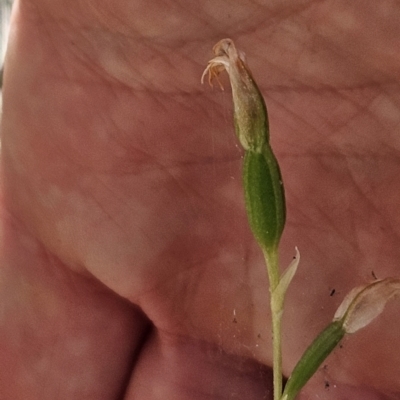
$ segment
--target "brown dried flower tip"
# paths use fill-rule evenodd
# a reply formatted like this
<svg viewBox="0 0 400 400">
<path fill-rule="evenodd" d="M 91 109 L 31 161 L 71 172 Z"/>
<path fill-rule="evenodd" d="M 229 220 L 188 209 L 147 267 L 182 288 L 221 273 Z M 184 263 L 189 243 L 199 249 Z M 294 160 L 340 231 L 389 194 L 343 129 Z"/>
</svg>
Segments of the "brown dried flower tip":
<svg viewBox="0 0 400 400">
<path fill-rule="evenodd" d="M 213 52 L 217 56 L 210 60 L 202 76 L 201 80 L 203 83 L 205 75 L 209 75 L 208 79 L 211 86 L 214 78 L 218 79 L 218 75 L 225 69 L 228 74 L 231 83 L 234 109 L 235 128 L 236 134 L 245 150 L 252 150 L 259 153 L 263 151 L 264 143 L 269 141 L 268 118 L 263 97 L 247 65 L 244 53 L 237 50 L 231 39 L 222 39 L 213 48 Z M 221 84 L 218 80 L 219 85 L 223 89 Z"/>
<path fill-rule="evenodd" d="M 224 89 L 221 83 L 218 79 L 218 75 L 225 70 L 226 70 L 232 79 L 232 64 L 235 64 L 236 67 L 240 69 L 246 69 L 245 64 L 245 57 L 244 53 L 238 52 L 232 40 L 230 39 L 223 39 L 213 46 L 213 51 L 216 56 L 208 62 L 207 66 L 201 77 L 201 83 L 204 84 L 204 79 L 208 72 L 208 81 L 211 87 L 213 88 L 212 81 L 215 77 L 221 89 L 224 90 Z"/>
</svg>

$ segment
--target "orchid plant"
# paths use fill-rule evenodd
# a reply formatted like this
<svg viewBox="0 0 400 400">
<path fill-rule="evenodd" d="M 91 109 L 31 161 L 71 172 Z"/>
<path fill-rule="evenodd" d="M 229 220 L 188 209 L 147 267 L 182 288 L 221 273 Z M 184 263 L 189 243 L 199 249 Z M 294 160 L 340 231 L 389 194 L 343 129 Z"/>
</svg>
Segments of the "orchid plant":
<svg viewBox="0 0 400 400">
<path fill-rule="evenodd" d="M 282 370 L 281 321 L 284 308 L 285 294 L 296 272 L 300 259 L 300 255 L 296 247 L 296 256 L 283 274 L 280 274 L 278 251 L 280 239 L 285 226 L 286 212 L 284 186 L 278 162 L 270 145 L 267 109 L 262 95 L 247 65 L 244 53 L 238 51 L 231 39 L 223 39 L 216 44 L 213 49 L 215 57 L 210 60 L 202 76 L 202 83 L 207 75 L 210 85 L 224 69 L 228 74 L 232 89 L 234 112 L 234 122 L 236 135 L 244 150 L 243 173 L 243 181 L 245 204 L 250 228 L 264 255 L 269 282 L 273 345 L 273 372 L 274 400 L 293 400 L 326 358 L 346 334 L 355 332 L 367 325 L 382 312 L 387 301 L 400 293 L 400 279 L 390 278 L 374 281 L 354 289 L 346 296 L 336 312 L 331 323 L 317 336 L 301 357 L 283 388 Z"/>
</svg>

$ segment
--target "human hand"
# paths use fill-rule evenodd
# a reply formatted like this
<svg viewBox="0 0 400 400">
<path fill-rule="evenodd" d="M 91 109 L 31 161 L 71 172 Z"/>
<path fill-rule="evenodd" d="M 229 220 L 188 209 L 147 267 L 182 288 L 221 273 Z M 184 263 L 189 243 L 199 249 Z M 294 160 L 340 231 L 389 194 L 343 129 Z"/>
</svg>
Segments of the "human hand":
<svg viewBox="0 0 400 400">
<path fill-rule="evenodd" d="M 397 204 L 398 99 L 395 6 L 388 2 L 349 5 L 338 3 L 294 3 L 267 7 L 240 3 L 226 9 L 226 4 L 144 3 L 86 1 L 73 5 L 64 1 L 21 0 L 16 4 L 6 63 L 2 128 L 3 238 L 1 271 L 2 321 L 0 374 L 4 399 L 170 399 L 263 398 L 269 389 L 271 356 L 267 280 L 260 253 L 249 231 L 243 206 L 240 172 L 241 156 L 232 129 L 230 95 L 199 86 L 199 79 L 216 41 L 229 35 L 246 54 L 253 72 L 264 93 L 269 111 L 272 143 L 281 166 L 287 194 L 288 220 L 282 244 L 282 265 L 287 265 L 297 245 L 302 255 L 299 271 L 289 290 L 284 321 L 284 369 L 287 375 L 311 339 L 329 322 L 342 297 L 353 287 L 377 276 L 397 275 L 399 216 Z M 346 340 L 306 388 L 300 398 L 393 398 L 400 390 L 397 379 L 399 339 L 394 305 L 373 325 Z"/>
</svg>

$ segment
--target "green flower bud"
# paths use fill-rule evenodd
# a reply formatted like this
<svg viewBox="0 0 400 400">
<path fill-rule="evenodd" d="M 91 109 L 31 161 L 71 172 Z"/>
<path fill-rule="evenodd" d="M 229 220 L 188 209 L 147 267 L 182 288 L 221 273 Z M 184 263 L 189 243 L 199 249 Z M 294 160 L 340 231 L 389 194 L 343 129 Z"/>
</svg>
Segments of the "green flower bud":
<svg viewBox="0 0 400 400">
<path fill-rule="evenodd" d="M 340 305 L 336 312 L 332 322 L 320 333 L 304 353 L 291 374 L 286 385 L 282 396 L 282 400 L 293 400 L 304 385 L 318 369 L 322 363 L 344 336 L 346 334 L 353 333 L 363 328 L 373 321 L 377 316 L 381 314 L 388 301 L 400 295 L 400 279 L 392 278 L 375 281 L 355 288 L 348 293 Z"/>
<path fill-rule="evenodd" d="M 266 143 L 262 153 L 250 151 L 246 151 L 244 159 L 243 176 L 246 208 L 250 227 L 255 237 L 260 246 L 267 252 L 276 250 L 284 227 L 286 214 L 284 192 L 282 181 L 278 164 L 270 146 Z"/>
<path fill-rule="evenodd" d="M 221 71 L 226 70 L 229 76 L 233 94 L 235 131 L 238 138 L 245 151 L 243 174 L 246 206 L 250 226 L 257 241 L 264 251 L 270 254 L 277 251 L 277 247 L 285 224 L 285 198 L 281 175 L 278 163 L 269 144 L 269 131 L 267 111 L 264 100 L 256 83 L 246 63 L 244 54 L 237 51 L 232 40 L 228 39 L 223 39 L 214 46 L 214 52 L 216 57 L 209 61 L 208 65 L 202 76 L 202 82 L 208 71 L 210 85 L 212 79 L 217 77 Z"/>
<path fill-rule="evenodd" d="M 342 324 L 338 321 L 334 321 L 327 326 L 316 338 L 303 355 L 295 367 L 285 386 L 284 391 L 282 396 L 282 400 L 293 400 L 301 389 L 317 370 L 323 362 L 345 335 L 345 331 Z"/>
</svg>

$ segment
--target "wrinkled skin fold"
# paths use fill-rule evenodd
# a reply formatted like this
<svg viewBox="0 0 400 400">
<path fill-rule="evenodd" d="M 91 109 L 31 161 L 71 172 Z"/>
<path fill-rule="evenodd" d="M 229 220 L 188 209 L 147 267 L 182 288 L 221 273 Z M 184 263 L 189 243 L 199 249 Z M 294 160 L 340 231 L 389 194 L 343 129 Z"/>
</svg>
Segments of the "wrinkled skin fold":
<svg viewBox="0 0 400 400">
<path fill-rule="evenodd" d="M 284 318 L 284 371 L 287 376 L 307 344 L 331 319 L 345 292 L 372 279 L 398 275 L 400 250 L 398 245 L 400 218 L 398 195 L 400 97 L 397 43 L 400 32 L 396 2 L 295 1 L 267 5 L 244 2 L 207 2 L 77 1 L 73 5 L 65 0 L 19 0 L 15 4 L 4 76 L 1 161 L 0 363 L 1 397 L 5 399 L 181 400 L 250 399 L 270 398 L 271 356 L 267 282 L 262 257 L 246 223 L 240 174 L 241 156 L 231 124 L 231 96 L 199 85 L 214 42 L 230 36 L 245 53 L 254 76 L 267 100 L 272 140 L 286 185 L 287 222 L 281 248 L 282 265 L 288 265 L 298 245 L 303 261 L 288 293 Z M 398 304 L 394 303 L 369 327 L 346 339 L 302 392 L 300 399 L 392 399 L 400 397 L 398 370 L 400 364 Z"/>
</svg>

